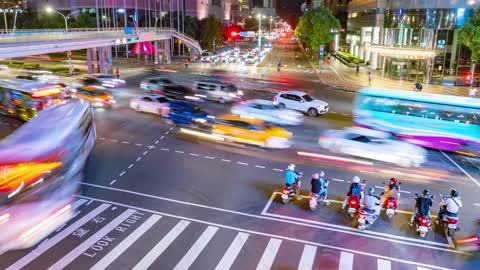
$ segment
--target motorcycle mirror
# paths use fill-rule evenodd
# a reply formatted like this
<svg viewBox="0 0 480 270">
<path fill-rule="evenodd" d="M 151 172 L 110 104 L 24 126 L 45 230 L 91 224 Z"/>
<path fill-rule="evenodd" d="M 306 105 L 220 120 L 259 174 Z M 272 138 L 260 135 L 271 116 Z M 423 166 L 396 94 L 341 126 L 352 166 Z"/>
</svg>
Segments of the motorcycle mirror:
<svg viewBox="0 0 480 270">
<path fill-rule="evenodd" d="M 419 196 L 418 193 L 415 193 L 415 196 Z"/>
<path fill-rule="evenodd" d="M 399 182 L 398 185 L 401 185 L 402 183 L 403 182 Z"/>
</svg>

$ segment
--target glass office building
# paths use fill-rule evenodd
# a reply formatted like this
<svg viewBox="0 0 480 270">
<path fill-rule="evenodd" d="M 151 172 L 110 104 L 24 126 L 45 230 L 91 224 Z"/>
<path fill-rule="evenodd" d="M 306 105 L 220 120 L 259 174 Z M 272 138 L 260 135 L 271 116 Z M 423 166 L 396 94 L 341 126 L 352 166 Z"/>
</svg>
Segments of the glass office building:
<svg viewBox="0 0 480 270">
<path fill-rule="evenodd" d="M 449 85 L 466 85 L 470 83 L 466 80 L 471 65 L 470 50 L 458 42 L 458 36 L 459 30 L 471 16 L 480 16 L 480 0 L 425 0 L 421 1 L 407 0 L 402 1 L 392 0 L 353 0 L 349 5 L 349 11 L 347 27 L 347 45 L 344 49 L 368 62 L 371 68 L 380 70 L 383 76 L 395 79 Z M 477 68 L 473 77 L 476 84 L 480 79 L 480 74 Z"/>
</svg>

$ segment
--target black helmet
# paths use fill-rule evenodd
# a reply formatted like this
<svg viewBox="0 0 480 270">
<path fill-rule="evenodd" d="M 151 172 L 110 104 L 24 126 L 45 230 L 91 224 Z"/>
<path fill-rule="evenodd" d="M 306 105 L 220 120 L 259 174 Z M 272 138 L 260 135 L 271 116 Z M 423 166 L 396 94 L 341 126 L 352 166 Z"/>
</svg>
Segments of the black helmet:
<svg viewBox="0 0 480 270">
<path fill-rule="evenodd" d="M 425 196 L 429 196 L 430 195 L 430 191 L 427 189 L 426 189 L 421 193 Z"/>
<path fill-rule="evenodd" d="M 458 191 L 454 190 L 456 189 L 451 189 L 450 194 L 452 197 L 458 197 L 459 195 Z"/>
<path fill-rule="evenodd" d="M 390 185 L 396 185 L 398 182 L 399 181 L 395 178 L 390 178 Z"/>
</svg>

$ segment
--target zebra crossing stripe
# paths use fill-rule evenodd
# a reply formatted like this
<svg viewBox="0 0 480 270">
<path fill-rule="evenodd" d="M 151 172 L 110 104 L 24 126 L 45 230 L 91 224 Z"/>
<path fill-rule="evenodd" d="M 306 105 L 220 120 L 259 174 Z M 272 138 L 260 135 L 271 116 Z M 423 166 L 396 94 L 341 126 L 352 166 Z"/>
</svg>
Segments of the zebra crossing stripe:
<svg viewBox="0 0 480 270">
<path fill-rule="evenodd" d="M 210 226 L 207 227 L 207 228 L 197 240 L 175 267 L 174 270 L 188 270 L 188 269 L 193 263 L 215 234 L 218 230 L 218 227 Z"/>
<path fill-rule="evenodd" d="M 380 270 L 391 270 L 391 262 L 387 260 L 379 259 L 377 259 L 377 269 Z"/>
<path fill-rule="evenodd" d="M 126 238 L 117 246 L 113 249 L 92 267 L 90 270 L 100 270 L 104 269 L 110 265 L 114 261 L 124 252 L 147 231 L 159 220 L 160 220 L 161 216 L 155 214 L 151 216 L 142 224 Z"/>
<path fill-rule="evenodd" d="M 311 270 L 313 267 L 314 260 L 317 249 L 317 247 L 310 245 L 305 245 L 304 248 L 301 258 L 299 263 L 298 270 Z"/>
<path fill-rule="evenodd" d="M 271 269 L 272 264 L 279 249 L 280 245 L 282 242 L 282 240 L 273 238 L 271 238 L 262 256 L 258 265 L 257 266 L 256 270 L 267 270 Z"/>
<path fill-rule="evenodd" d="M 39 246 L 7 268 L 6 270 L 17 270 L 21 269 L 41 255 L 49 249 L 54 246 L 69 235 L 86 223 L 92 219 L 111 206 L 112 205 L 104 203 L 87 214 L 80 219 L 57 234 L 51 238 L 46 242 Z"/>
<path fill-rule="evenodd" d="M 132 270 L 144 270 L 150 267 L 153 263 L 164 251 L 183 231 L 191 222 L 185 220 L 181 220 L 176 226 L 165 235 L 160 242 L 155 245 L 152 249 Z"/>
<path fill-rule="evenodd" d="M 128 209 L 120 215 L 83 242 L 54 264 L 47 269 L 50 270 L 58 270 L 63 269 L 74 260 L 93 245 L 98 241 L 99 241 L 115 228 L 132 215 L 138 211 L 133 209 Z"/>
<path fill-rule="evenodd" d="M 353 262 L 354 254 L 346 252 L 341 252 L 338 270 L 352 270 L 353 268 Z"/>
<path fill-rule="evenodd" d="M 249 236 L 249 234 L 241 232 L 239 232 L 233 241 L 220 261 L 216 267 L 215 270 L 226 270 L 230 269 L 230 268 L 247 240 Z"/>
</svg>

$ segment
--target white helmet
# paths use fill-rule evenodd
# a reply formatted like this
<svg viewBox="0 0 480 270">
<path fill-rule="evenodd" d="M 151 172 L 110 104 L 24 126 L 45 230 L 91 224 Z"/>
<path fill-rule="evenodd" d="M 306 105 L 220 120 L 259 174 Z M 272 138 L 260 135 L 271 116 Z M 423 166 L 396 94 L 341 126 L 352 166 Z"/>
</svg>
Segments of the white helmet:
<svg viewBox="0 0 480 270">
<path fill-rule="evenodd" d="M 325 175 L 324 171 L 320 171 L 319 175 L 320 177 L 324 177 Z"/>
<path fill-rule="evenodd" d="M 314 173 L 312 176 L 313 179 L 318 179 L 320 177 L 318 173 Z"/>
<path fill-rule="evenodd" d="M 354 176 L 352 181 L 354 182 L 352 183 L 360 183 L 360 178 L 358 176 Z"/>
<path fill-rule="evenodd" d="M 287 170 L 289 170 L 294 171 L 295 169 L 295 164 L 289 164 L 287 168 Z"/>
</svg>

